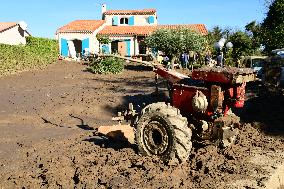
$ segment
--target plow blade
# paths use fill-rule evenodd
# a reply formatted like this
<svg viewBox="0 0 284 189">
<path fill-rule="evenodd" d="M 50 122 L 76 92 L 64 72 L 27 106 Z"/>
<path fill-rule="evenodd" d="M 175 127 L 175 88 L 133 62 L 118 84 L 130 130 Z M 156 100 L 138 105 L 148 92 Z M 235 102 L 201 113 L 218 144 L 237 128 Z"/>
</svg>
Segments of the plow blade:
<svg viewBox="0 0 284 189">
<path fill-rule="evenodd" d="M 134 128 L 129 125 L 116 125 L 114 126 L 101 126 L 98 128 L 98 132 L 101 134 L 106 136 L 115 140 L 126 141 L 127 141 L 131 144 L 135 144 Z"/>
</svg>

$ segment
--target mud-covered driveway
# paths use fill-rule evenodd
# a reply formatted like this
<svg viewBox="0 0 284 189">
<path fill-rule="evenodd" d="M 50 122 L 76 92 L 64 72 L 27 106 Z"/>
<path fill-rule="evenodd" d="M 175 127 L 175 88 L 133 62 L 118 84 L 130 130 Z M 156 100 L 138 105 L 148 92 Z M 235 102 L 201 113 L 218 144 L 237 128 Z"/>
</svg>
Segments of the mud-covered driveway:
<svg viewBox="0 0 284 189">
<path fill-rule="evenodd" d="M 248 101 L 248 106 L 242 111 L 237 112 L 243 117 L 243 128 L 240 139 L 232 149 L 220 150 L 213 146 L 207 146 L 203 148 L 194 148 L 191 156 L 188 162 L 182 165 L 165 165 L 157 158 L 141 157 L 137 154 L 135 146 L 111 141 L 96 137 L 96 128 L 100 125 L 112 125 L 111 117 L 115 115 L 117 111 L 126 107 L 129 101 L 135 105 L 157 101 L 159 100 L 151 94 L 155 90 L 154 81 L 154 73 L 148 68 L 128 65 L 122 74 L 114 75 L 94 75 L 85 71 L 85 66 L 77 63 L 61 62 L 50 66 L 46 70 L 26 72 L 16 75 L 0 78 L 0 188 L 122 188 L 254 188 L 262 188 L 271 184 L 272 174 L 278 171 L 279 166 L 283 163 L 284 152 L 282 124 L 284 127 L 283 112 L 284 99 L 279 97 L 270 99 L 266 97 L 252 99 Z M 276 126 L 275 129 L 267 129 Z"/>
</svg>

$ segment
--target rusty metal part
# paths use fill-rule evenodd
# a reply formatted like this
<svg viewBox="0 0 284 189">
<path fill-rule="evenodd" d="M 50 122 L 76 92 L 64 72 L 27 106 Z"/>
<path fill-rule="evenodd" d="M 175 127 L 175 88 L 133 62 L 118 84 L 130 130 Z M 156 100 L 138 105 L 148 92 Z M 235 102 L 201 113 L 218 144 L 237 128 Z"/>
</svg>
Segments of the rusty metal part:
<svg viewBox="0 0 284 189">
<path fill-rule="evenodd" d="M 206 97 L 201 91 L 197 90 L 195 95 L 193 96 L 192 101 L 192 106 L 193 110 L 197 112 L 201 112 L 203 113 L 207 110 L 208 104 L 207 98 Z"/>
<path fill-rule="evenodd" d="M 129 105 L 128 110 L 126 110 L 123 112 L 118 112 L 118 116 L 117 117 L 113 117 L 112 120 L 114 121 L 118 121 L 118 123 L 120 126 L 122 122 L 125 121 L 131 121 L 133 123 L 135 119 L 135 118 L 138 114 L 134 108 L 134 107 L 132 103 L 129 103 Z"/>
<path fill-rule="evenodd" d="M 222 67 L 217 68 L 207 67 L 202 67 L 204 68 L 197 69 L 192 72 L 192 79 L 199 80 L 201 80 L 209 82 L 214 82 L 230 84 L 240 84 L 246 82 L 255 81 L 256 79 L 256 73 L 253 69 L 247 68 L 240 68 L 230 67 L 220 68 Z"/>
<path fill-rule="evenodd" d="M 211 91 L 210 104 L 213 109 L 214 112 L 218 111 L 219 112 L 221 111 L 222 112 L 224 97 L 224 92 L 223 92 L 221 87 L 216 85 L 212 85 L 211 87 Z"/>
</svg>

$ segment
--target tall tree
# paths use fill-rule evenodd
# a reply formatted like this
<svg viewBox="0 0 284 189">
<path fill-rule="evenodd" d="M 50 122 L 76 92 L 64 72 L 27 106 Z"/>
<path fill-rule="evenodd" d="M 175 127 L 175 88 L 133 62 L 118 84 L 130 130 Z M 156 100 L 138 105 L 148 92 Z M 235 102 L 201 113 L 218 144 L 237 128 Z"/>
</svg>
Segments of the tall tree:
<svg viewBox="0 0 284 189">
<path fill-rule="evenodd" d="M 198 33 L 187 28 L 180 28 L 176 29 L 160 29 L 156 31 L 151 35 L 147 37 L 145 41 L 148 47 L 164 52 L 171 59 L 172 65 L 179 56 L 182 53 L 191 51 L 200 52 L 204 50 L 206 46 L 207 42 L 205 37 Z"/>
<path fill-rule="evenodd" d="M 266 51 L 269 52 L 274 49 L 280 48 L 284 48 L 284 0 L 274 0 L 269 6 L 267 15 L 262 24 L 263 34 L 263 38 L 262 36 L 264 46 Z"/>
</svg>

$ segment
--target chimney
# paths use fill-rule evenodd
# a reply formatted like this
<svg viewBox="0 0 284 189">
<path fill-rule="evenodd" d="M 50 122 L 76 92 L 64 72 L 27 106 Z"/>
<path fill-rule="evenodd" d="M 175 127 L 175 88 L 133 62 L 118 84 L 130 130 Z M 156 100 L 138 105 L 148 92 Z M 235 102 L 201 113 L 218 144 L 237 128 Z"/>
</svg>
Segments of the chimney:
<svg viewBox="0 0 284 189">
<path fill-rule="evenodd" d="M 102 14 L 103 14 L 107 11 L 107 7 L 106 3 L 103 3 L 101 9 L 102 7 Z"/>
</svg>

